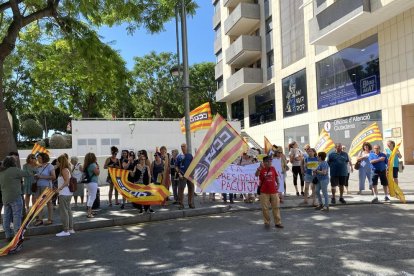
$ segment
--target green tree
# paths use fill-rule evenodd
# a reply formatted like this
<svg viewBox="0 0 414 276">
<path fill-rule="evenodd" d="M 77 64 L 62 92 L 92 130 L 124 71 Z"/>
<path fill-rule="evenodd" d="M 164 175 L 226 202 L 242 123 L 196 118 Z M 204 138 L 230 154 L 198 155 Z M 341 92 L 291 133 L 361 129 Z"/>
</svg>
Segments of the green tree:
<svg viewBox="0 0 414 276">
<path fill-rule="evenodd" d="M 113 25 L 128 22 L 128 31 L 132 32 L 136 29 L 142 27 L 153 33 L 162 30 L 164 23 L 174 16 L 174 9 L 177 2 L 168 0 L 132 0 L 128 1 L 116 0 L 83 1 L 77 0 L 71 1 L 49 0 L 9 0 L 0 2 L 0 117 L 0 158 L 3 158 L 8 152 L 16 150 L 16 144 L 7 116 L 3 86 L 5 60 L 14 52 L 19 37 L 34 24 L 38 24 L 40 29 L 45 31 L 47 35 L 55 36 L 62 31 L 64 35 L 76 38 L 82 37 L 85 33 L 82 27 L 86 24 L 90 26 Z M 196 5 L 190 0 L 188 6 L 189 12 L 194 11 Z M 79 24 L 80 20 L 84 20 L 84 24 Z M 87 45 L 83 45 L 86 52 Z M 90 100 L 97 100 L 96 97 Z"/>
<path fill-rule="evenodd" d="M 43 133 L 42 127 L 38 122 L 32 119 L 28 119 L 24 121 L 23 120 L 20 132 L 22 136 L 26 137 L 30 140 L 32 140 L 37 139 L 42 137 L 42 131 Z"/>
</svg>

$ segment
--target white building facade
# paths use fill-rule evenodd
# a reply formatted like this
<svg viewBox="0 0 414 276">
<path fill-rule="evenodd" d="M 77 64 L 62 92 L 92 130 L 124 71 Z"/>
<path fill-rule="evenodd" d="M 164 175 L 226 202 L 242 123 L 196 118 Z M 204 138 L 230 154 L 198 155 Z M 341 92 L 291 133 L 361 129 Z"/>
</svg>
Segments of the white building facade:
<svg viewBox="0 0 414 276">
<path fill-rule="evenodd" d="M 268 138 L 272 144 L 285 145 L 294 140 L 303 145 L 308 143 L 314 146 L 322 129 L 327 130 L 335 142 L 341 142 L 349 147 L 356 134 L 375 121 L 379 125 L 385 140 L 403 141 L 401 149 L 406 164 L 414 164 L 414 1 L 410 0 L 219 0 L 212 0 L 214 8 L 213 26 L 215 33 L 214 50 L 217 60 L 215 75 L 217 83 L 216 101 L 226 102 L 229 119 L 240 121 L 243 130 L 263 146 L 263 136 Z"/>
</svg>

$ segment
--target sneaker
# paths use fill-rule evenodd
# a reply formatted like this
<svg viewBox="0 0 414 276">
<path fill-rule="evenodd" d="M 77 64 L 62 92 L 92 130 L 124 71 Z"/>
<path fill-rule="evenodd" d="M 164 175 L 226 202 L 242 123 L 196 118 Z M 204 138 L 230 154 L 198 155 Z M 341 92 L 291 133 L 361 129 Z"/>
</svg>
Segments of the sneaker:
<svg viewBox="0 0 414 276">
<path fill-rule="evenodd" d="M 297 192 L 296 195 L 299 196 L 299 192 Z"/>
<path fill-rule="evenodd" d="M 281 224 L 276 224 L 275 226 L 276 228 L 280 228 L 281 229 L 285 227 Z"/>
<path fill-rule="evenodd" d="M 69 231 L 65 232 L 67 231 L 63 231 L 61 232 L 56 234 L 57 237 L 61 237 L 70 236 L 70 232 Z"/>
<path fill-rule="evenodd" d="M 377 197 L 376 197 L 370 202 L 374 203 L 378 203 L 379 202 Z"/>
<path fill-rule="evenodd" d="M 384 200 L 386 201 L 390 201 L 389 197 L 387 196 L 385 196 Z"/>
<path fill-rule="evenodd" d="M 125 207 L 125 205 L 123 204 L 121 204 L 120 209 L 124 209 Z"/>
<path fill-rule="evenodd" d="M 335 198 L 331 198 L 331 204 L 336 204 L 336 199 Z"/>
<path fill-rule="evenodd" d="M 72 229 L 71 228 L 68 232 L 71 234 L 74 234 L 76 232 Z"/>
<path fill-rule="evenodd" d="M 346 200 L 345 202 L 344 198 L 341 197 L 339 200 L 342 204 L 346 204 Z"/>
</svg>

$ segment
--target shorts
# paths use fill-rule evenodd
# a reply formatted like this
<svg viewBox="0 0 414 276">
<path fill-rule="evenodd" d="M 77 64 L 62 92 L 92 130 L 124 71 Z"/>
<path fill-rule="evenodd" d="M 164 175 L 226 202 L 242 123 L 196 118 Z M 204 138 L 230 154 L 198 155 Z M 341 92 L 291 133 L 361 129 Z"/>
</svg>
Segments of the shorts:
<svg viewBox="0 0 414 276">
<path fill-rule="evenodd" d="M 313 176 L 309 174 L 305 174 L 304 177 L 304 182 L 308 183 L 312 183 L 313 177 Z"/>
<path fill-rule="evenodd" d="M 393 167 L 393 177 L 394 179 L 398 179 L 398 175 L 399 169 L 398 167 Z"/>
<path fill-rule="evenodd" d="M 331 176 L 330 181 L 331 179 L 331 187 L 341 186 L 345 186 L 346 184 L 346 182 L 347 176 Z"/>
<path fill-rule="evenodd" d="M 382 187 L 383 186 L 388 186 L 388 182 L 386 174 L 386 170 L 381 171 L 375 170 L 373 170 L 372 183 L 373 186 L 377 186 L 378 184 L 378 179 L 380 179 Z"/>
</svg>

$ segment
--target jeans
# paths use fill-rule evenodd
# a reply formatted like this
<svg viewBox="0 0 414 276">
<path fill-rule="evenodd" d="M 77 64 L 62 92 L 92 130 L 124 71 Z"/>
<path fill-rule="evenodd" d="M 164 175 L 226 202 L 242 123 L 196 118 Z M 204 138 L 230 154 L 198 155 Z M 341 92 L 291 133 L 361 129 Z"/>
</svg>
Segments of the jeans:
<svg viewBox="0 0 414 276">
<path fill-rule="evenodd" d="M 361 166 L 358 173 L 359 177 L 359 191 L 361 191 L 365 190 L 365 182 L 367 178 L 368 180 L 370 190 L 372 187 L 372 182 L 371 169 L 369 164 L 368 163 L 363 167 Z"/>
<path fill-rule="evenodd" d="M 59 195 L 59 210 L 60 216 L 63 226 L 63 230 L 67 232 L 68 230 L 72 230 L 73 228 L 73 217 L 71 208 L 70 203 L 72 196 Z"/>
<path fill-rule="evenodd" d="M 18 231 L 21 225 L 22 219 L 22 214 L 23 202 L 21 197 L 19 196 L 15 201 L 8 203 L 4 204 L 4 212 L 3 227 L 5 232 L 5 236 L 6 238 L 10 238 L 14 236 L 11 230 L 10 225 L 13 220 L 13 227 L 14 233 L 15 235 Z"/>
<path fill-rule="evenodd" d="M 320 193 L 321 189 L 324 197 L 324 205 L 325 207 L 329 207 L 328 187 L 329 183 L 329 179 L 325 180 L 319 180 L 317 184 L 316 185 L 316 194 L 318 198 L 319 204 L 322 205 L 322 198 Z"/>
</svg>

